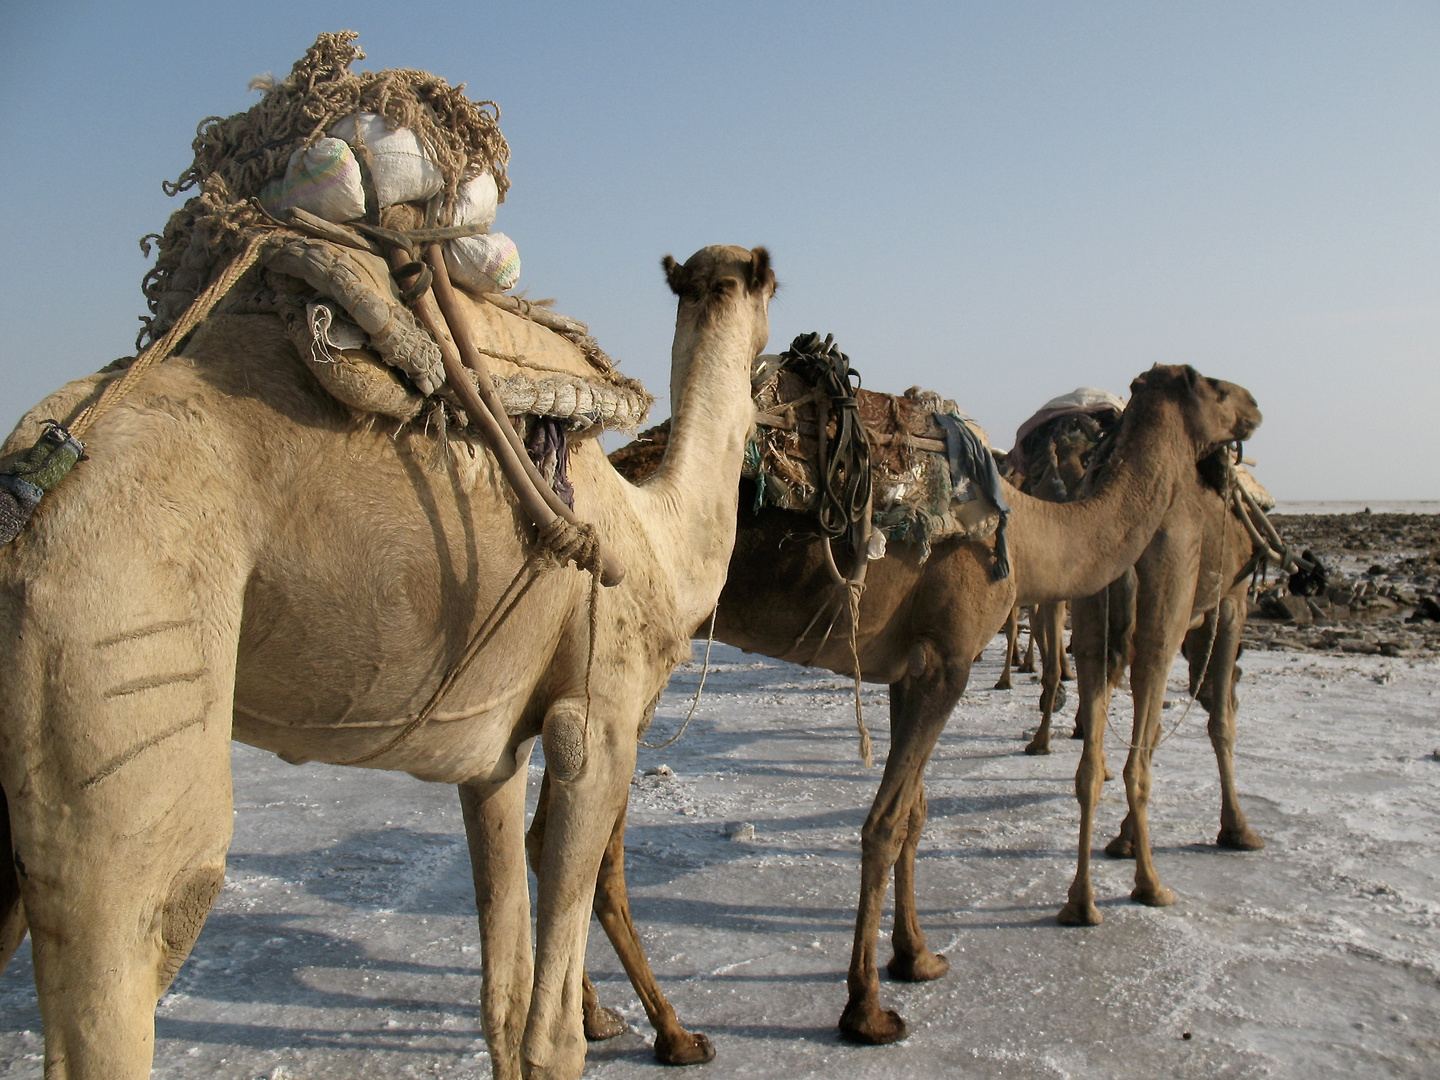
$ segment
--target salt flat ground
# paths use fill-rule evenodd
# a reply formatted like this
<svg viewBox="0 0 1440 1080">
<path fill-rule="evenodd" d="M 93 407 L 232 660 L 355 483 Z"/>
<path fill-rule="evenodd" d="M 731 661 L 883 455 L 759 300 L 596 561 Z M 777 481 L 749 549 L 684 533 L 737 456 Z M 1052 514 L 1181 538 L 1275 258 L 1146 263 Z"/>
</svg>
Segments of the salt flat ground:
<svg viewBox="0 0 1440 1080">
<path fill-rule="evenodd" d="M 918 866 L 919 908 L 933 947 L 952 958 L 949 976 L 926 985 L 882 984 L 883 997 L 911 1022 L 910 1039 L 886 1048 L 851 1048 L 836 1040 L 858 879 L 858 834 L 880 773 L 860 766 L 846 680 L 716 648 L 705 699 L 685 739 L 666 751 L 643 750 L 630 804 L 629 862 L 634 911 L 657 971 L 685 1023 L 713 1037 L 719 1057 L 694 1076 L 1199 1078 L 1440 1075 L 1440 727 L 1440 661 L 1264 652 L 1243 657 L 1239 782 L 1252 824 L 1270 843 L 1262 854 L 1217 851 L 1218 784 L 1198 705 L 1159 752 L 1153 821 L 1160 872 L 1181 900 L 1159 911 L 1128 902 L 1133 863 L 1097 860 L 1102 926 L 1075 930 L 1054 923 L 1074 866 L 1076 743 L 1061 738 L 1052 757 L 1024 757 L 1021 738 L 1035 724 L 1038 687 L 1022 676 L 1013 692 L 995 692 L 997 646 L 982 660 L 929 769 L 930 820 Z M 390 773 L 292 765 L 240 745 L 235 750 L 236 829 L 226 886 L 192 956 L 158 1010 L 156 1077 L 484 1077 L 491 1071 L 477 1016 L 479 951 L 460 816 L 454 791 Z M 675 1077 L 652 1061 L 640 1004 L 596 925 L 588 956 L 603 997 L 633 1024 L 633 1032 L 592 1048 L 587 1077 Z M 40 1027 L 27 944 L 0 980 L 0 1070 L 7 1077 L 40 1077 Z M 652 740 L 674 731 L 700 674 L 695 663 L 678 671 L 652 730 Z M 1107 785 L 1097 841 L 1110 838 L 1124 810 L 1119 782 Z M 888 724 L 883 690 L 866 689 L 865 704 L 883 758 Z M 753 841 L 727 840 L 725 825 L 753 823 Z M 1112 749 L 1128 729 L 1128 709 L 1116 709 Z M 640 775 L 663 761 L 674 777 Z M 1178 666 L 1171 696 L 1184 695 Z"/>
</svg>

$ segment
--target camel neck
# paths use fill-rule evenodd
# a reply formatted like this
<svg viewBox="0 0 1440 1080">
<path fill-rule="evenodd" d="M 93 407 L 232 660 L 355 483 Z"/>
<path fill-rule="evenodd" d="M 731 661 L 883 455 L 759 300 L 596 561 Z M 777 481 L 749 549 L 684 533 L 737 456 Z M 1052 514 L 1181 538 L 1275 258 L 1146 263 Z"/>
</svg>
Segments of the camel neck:
<svg viewBox="0 0 1440 1080">
<path fill-rule="evenodd" d="M 640 491 L 653 501 L 660 525 L 669 535 L 662 548 L 678 561 L 672 577 L 680 610 L 696 624 L 707 615 L 722 586 L 733 547 L 743 449 L 752 421 L 749 373 L 755 350 L 755 312 L 749 303 L 741 301 L 712 312 L 700 325 L 682 315 L 678 321 L 672 355 L 672 419 L 666 455 L 652 479 Z"/>
<path fill-rule="evenodd" d="M 1087 596 L 1099 591 L 1134 564 L 1151 540 L 1173 498 L 1178 469 L 1194 467 L 1194 451 L 1174 402 L 1140 402 L 1117 436 L 1119 440 L 1092 494 L 1071 503 L 1049 503 L 1007 488 L 1012 512 L 1009 529 L 1011 558 L 1017 574 L 1017 603 L 1030 604 Z"/>
</svg>

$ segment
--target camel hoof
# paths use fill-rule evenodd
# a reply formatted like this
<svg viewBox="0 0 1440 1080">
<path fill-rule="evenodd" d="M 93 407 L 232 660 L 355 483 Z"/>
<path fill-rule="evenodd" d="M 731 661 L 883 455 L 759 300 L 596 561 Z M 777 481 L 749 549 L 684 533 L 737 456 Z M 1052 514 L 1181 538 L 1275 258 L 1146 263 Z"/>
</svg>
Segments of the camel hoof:
<svg viewBox="0 0 1440 1080">
<path fill-rule="evenodd" d="M 1103 921 L 1103 917 L 1091 900 L 1082 904 L 1070 901 L 1058 912 L 1057 921 L 1064 926 L 1097 926 Z"/>
<path fill-rule="evenodd" d="M 899 981 L 912 982 L 920 982 L 929 981 L 943 977 L 948 971 L 950 966 L 949 961 L 941 954 L 935 954 L 927 951 L 912 957 L 902 957 L 898 954 L 891 958 L 887 966 L 887 970 L 891 977 Z"/>
<path fill-rule="evenodd" d="M 884 1045 L 900 1041 L 907 1037 L 908 1031 L 904 1020 L 893 1010 L 880 1010 L 877 1005 L 848 1003 L 839 1021 L 839 1034 L 844 1041 L 860 1045 Z"/>
<path fill-rule="evenodd" d="M 1012 685 L 1011 680 L 1007 678 L 1002 678 L 997 682 L 993 688 L 995 690 L 1012 690 Z"/>
<path fill-rule="evenodd" d="M 1077 724 L 1072 731 L 1069 737 L 1073 740 L 1084 740 L 1084 732 L 1081 725 Z"/>
<path fill-rule="evenodd" d="M 1115 779 L 1115 774 L 1111 768 L 1107 765 L 1104 771 L 1104 780 L 1106 783 Z"/>
<path fill-rule="evenodd" d="M 1218 846 L 1232 850 L 1247 851 L 1263 850 L 1266 846 L 1264 840 L 1257 834 L 1248 828 L 1238 830 L 1222 829 L 1218 835 L 1216 842 Z"/>
<path fill-rule="evenodd" d="M 1134 858 L 1134 849 L 1133 842 L 1123 834 L 1113 839 L 1104 849 L 1106 855 L 1111 858 L 1118 859 L 1127 859 Z"/>
<path fill-rule="evenodd" d="M 657 1061 L 661 1064 L 669 1066 L 686 1066 L 708 1063 L 715 1058 L 715 1050 L 712 1043 L 704 1033 L 693 1033 L 682 1030 L 679 1036 L 667 1037 L 657 1034 L 654 1053 Z"/>
<path fill-rule="evenodd" d="M 1150 907 L 1162 907 L 1174 905 L 1177 898 L 1174 891 L 1162 885 L 1157 885 L 1152 888 L 1138 886 L 1131 892 L 1131 900 Z"/>
<path fill-rule="evenodd" d="M 1048 739 L 1042 742 L 1037 738 L 1029 742 L 1024 749 L 1025 754 L 1032 756 L 1038 756 L 1049 755 L 1051 752 L 1049 745 Z"/>
<path fill-rule="evenodd" d="M 616 1011 L 607 1007 L 597 1006 L 592 1009 L 584 1009 L 583 1025 L 586 1039 L 590 1041 L 604 1041 L 618 1036 L 627 1030 L 627 1025 Z"/>
</svg>

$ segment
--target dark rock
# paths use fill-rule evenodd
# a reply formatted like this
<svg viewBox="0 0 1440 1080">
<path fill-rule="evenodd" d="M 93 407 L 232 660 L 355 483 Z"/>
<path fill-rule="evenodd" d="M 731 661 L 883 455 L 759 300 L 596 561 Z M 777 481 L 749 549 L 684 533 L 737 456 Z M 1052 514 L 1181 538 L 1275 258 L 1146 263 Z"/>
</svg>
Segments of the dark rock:
<svg viewBox="0 0 1440 1080">
<path fill-rule="evenodd" d="M 1429 620 L 1440 622 L 1440 604 L 1432 597 L 1422 597 L 1416 602 L 1415 609 L 1411 616 L 1406 619 L 1406 623 L 1417 623 Z"/>
<path fill-rule="evenodd" d="M 1301 555 L 1313 564 L 1310 569 L 1300 569 L 1290 575 L 1288 583 L 1290 593 L 1297 596 L 1308 596 L 1323 595 L 1327 587 L 1329 571 L 1312 551 L 1307 549 Z"/>
</svg>

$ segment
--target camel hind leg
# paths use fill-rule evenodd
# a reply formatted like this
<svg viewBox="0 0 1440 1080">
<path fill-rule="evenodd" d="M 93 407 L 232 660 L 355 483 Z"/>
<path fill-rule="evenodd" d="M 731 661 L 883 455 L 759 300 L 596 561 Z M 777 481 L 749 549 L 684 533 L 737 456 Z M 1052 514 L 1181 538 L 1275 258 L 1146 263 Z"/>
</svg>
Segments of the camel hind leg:
<svg viewBox="0 0 1440 1080">
<path fill-rule="evenodd" d="M 1004 628 L 1006 643 L 1002 673 L 994 687 L 995 690 L 1012 690 L 1012 671 L 1016 658 L 1018 631 L 1018 607 L 1012 606 Z"/>
<path fill-rule="evenodd" d="M 0 973 L 4 970 L 26 935 L 28 929 L 21 897 L 19 879 L 13 859 L 8 806 L 4 791 L 0 788 Z"/>
<path fill-rule="evenodd" d="M 1042 675 L 1042 692 L 1040 702 L 1042 721 L 1030 743 L 1025 748 L 1025 753 L 1032 755 L 1049 754 L 1052 716 L 1056 708 L 1063 705 L 1061 684 L 1064 637 L 1065 603 L 1061 602 L 1040 604 L 1032 618 L 1032 627 L 1039 638 Z"/>
<path fill-rule="evenodd" d="M 14 871 L 31 940 L 34 974 L 44 1029 L 46 1080 L 144 1080 L 152 1069 L 155 1006 L 188 954 L 221 887 L 233 820 L 230 767 L 230 738 L 243 578 L 242 560 L 220 559 L 221 544 L 200 545 L 205 563 L 146 557 L 155 533 L 128 524 L 125 533 L 109 533 L 106 558 L 93 557 L 82 536 L 69 546 L 42 546 L 43 532 L 31 532 L 33 566 L 8 566 L 24 584 L 0 594 L 0 638 L 7 647 L 0 668 L 0 786 L 4 789 Z"/>
<path fill-rule="evenodd" d="M 45 1035 L 46 1075 L 49 1080 L 142 1080 L 150 1074 L 154 1045 L 154 1009 L 188 954 L 221 887 L 232 822 L 227 694 L 196 719 L 159 709 L 128 749 L 76 772 L 46 753 L 26 763 L 27 777 L 11 806 L 15 867 L 33 942 L 32 955 Z M 93 735 L 107 726 L 97 722 L 80 727 Z"/>
<path fill-rule="evenodd" d="M 1198 692 L 1199 700 L 1209 715 L 1208 729 L 1220 776 L 1222 801 L 1220 830 L 1216 841 L 1218 846 L 1243 851 L 1262 850 L 1265 846 L 1264 840 L 1249 827 L 1239 802 L 1234 768 L 1235 718 L 1237 704 L 1234 687 L 1238 671 L 1235 665 L 1244 619 L 1244 592 L 1224 598 L 1215 612 L 1207 613 L 1206 625 L 1187 635 L 1184 652 L 1191 665 L 1192 692 Z"/>
</svg>

